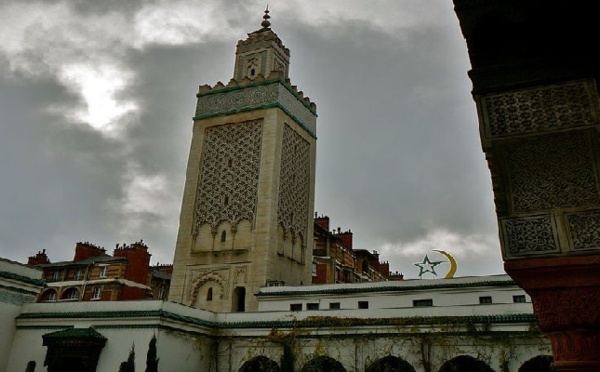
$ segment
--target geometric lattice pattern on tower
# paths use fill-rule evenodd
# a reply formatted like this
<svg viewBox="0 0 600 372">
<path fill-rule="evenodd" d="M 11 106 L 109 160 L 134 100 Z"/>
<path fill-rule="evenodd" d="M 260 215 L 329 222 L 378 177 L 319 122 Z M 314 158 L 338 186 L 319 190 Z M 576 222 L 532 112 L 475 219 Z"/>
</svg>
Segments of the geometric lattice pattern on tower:
<svg viewBox="0 0 600 372">
<path fill-rule="evenodd" d="M 254 219 L 257 201 L 258 186 L 261 152 L 262 126 L 263 120 L 259 119 L 238 123 L 234 123 L 206 128 L 203 146 L 200 179 L 197 194 L 197 204 L 195 213 L 194 236 L 201 225 L 209 224 L 214 235 L 219 224 L 226 221 L 232 225 L 233 233 L 239 221 L 248 220 L 254 224 Z"/>
<path fill-rule="evenodd" d="M 284 232 L 286 235 L 290 234 L 294 242 L 297 236 L 302 240 L 303 246 L 307 241 L 307 227 L 309 194 L 310 172 L 310 144 L 297 133 L 287 125 L 285 125 L 283 136 L 280 175 L 279 197 L 278 206 L 278 224 L 283 227 Z"/>
</svg>

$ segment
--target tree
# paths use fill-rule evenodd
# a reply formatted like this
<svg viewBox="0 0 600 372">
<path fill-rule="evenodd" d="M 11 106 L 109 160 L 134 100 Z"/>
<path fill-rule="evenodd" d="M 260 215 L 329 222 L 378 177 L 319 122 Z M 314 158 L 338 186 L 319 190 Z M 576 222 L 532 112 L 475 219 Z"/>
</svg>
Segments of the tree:
<svg viewBox="0 0 600 372">
<path fill-rule="evenodd" d="M 147 354 L 146 363 L 146 372 L 158 372 L 158 366 L 159 358 L 157 358 L 156 339 L 156 335 L 153 335 L 152 339 L 150 340 Z"/>
<path fill-rule="evenodd" d="M 119 370 L 119 372 L 135 372 L 135 356 L 134 345 L 132 345 L 127 361 L 121 363 Z"/>
</svg>

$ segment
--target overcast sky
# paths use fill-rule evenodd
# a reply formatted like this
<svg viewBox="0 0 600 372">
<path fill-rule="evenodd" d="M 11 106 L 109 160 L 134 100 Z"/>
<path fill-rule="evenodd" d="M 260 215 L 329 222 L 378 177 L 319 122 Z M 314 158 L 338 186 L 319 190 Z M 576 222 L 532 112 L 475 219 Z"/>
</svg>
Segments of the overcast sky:
<svg viewBox="0 0 600 372">
<path fill-rule="evenodd" d="M 88 241 L 106 248 L 110 255 L 116 243 L 129 243 L 142 239 L 148 244 L 153 263 L 172 263 L 198 84 L 227 83 L 232 76 L 236 41 L 259 28 L 265 1 L 171 0 L 47 0 L 39 1 L 1 0 L 0 9 L 0 256 L 22 262 L 43 248 L 53 262 L 72 259 L 76 241 Z M 467 72 L 470 68 L 466 47 L 451 0 L 269 0 L 273 29 L 291 51 L 290 79 L 317 104 L 317 170 L 315 211 L 330 217 L 332 228 L 354 231 L 354 248 L 378 251 L 393 271 L 402 271 L 406 278 L 418 278 L 419 270 L 414 264 L 428 255 L 432 261 L 446 261 L 435 249 L 449 252 L 458 262 L 457 276 L 503 273 L 489 172 L 479 143 L 477 118 Z M 442 277 L 450 266 L 444 262 L 435 269 Z"/>
</svg>

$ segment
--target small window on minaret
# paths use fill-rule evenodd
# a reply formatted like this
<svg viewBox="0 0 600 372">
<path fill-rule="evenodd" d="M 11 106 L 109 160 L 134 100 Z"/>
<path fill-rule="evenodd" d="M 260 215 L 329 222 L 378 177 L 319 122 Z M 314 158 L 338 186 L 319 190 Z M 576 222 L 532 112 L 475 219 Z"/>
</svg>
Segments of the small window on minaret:
<svg viewBox="0 0 600 372">
<path fill-rule="evenodd" d="M 206 302 L 207 301 L 212 301 L 213 297 L 213 289 L 214 288 L 210 287 L 207 292 Z"/>
<path fill-rule="evenodd" d="M 253 77 L 254 77 L 254 76 L 256 72 L 254 68 L 252 68 L 250 72 L 250 76 Z"/>
<path fill-rule="evenodd" d="M 229 201 L 229 199 L 227 195 L 225 197 L 224 195 L 223 202 L 224 206 L 227 206 Z"/>
<path fill-rule="evenodd" d="M 225 242 L 226 240 L 226 231 L 223 231 L 221 235 L 221 242 Z"/>
<path fill-rule="evenodd" d="M 233 159 L 232 161 L 231 157 L 229 160 L 228 158 L 228 166 L 227 164 L 228 168 L 229 168 L 233 167 L 232 166 Z"/>
</svg>

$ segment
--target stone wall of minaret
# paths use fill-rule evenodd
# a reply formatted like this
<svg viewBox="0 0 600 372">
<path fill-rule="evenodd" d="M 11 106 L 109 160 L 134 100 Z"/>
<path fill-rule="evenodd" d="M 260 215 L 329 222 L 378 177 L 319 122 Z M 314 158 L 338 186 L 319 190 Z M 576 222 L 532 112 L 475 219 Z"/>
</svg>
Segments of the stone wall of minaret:
<svg viewBox="0 0 600 372">
<path fill-rule="evenodd" d="M 238 42 L 233 78 L 227 85 L 201 86 L 199 91 L 185 185 L 169 300 L 204 309 L 219 312 L 256 310 L 257 304 L 254 294 L 261 287 L 269 285 L 310 285 L 314 203 L 316 130 L 316 106 L 287 79 L 289 51 L 265 21 L 263 28 L 248 35 L 246 40 Z"/>
</svg>

